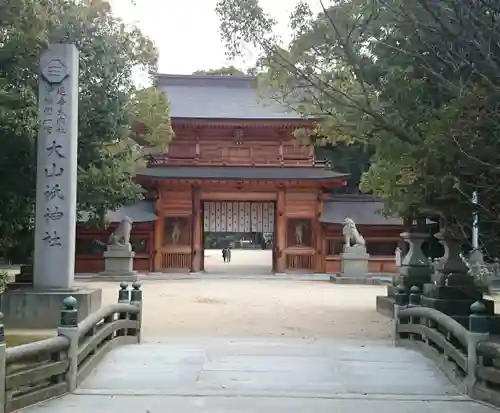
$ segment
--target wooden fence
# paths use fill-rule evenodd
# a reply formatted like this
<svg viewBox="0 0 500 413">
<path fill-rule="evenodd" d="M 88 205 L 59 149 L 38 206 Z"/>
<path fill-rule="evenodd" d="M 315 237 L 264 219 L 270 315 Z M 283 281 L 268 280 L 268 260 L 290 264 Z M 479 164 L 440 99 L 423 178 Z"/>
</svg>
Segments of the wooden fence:
<svg viewBox="0 0 500 413">
<path fill-rule="evenodd" d="M 9 413 L 33 404 L 74 391 L 79 384 L 87 377 L 109 350 L 119 345 L 141 343 L 142 293 L 140 283 L 134 283 L 130 291 L 126 283 L 122 283 L 120 287 L 118 303 L 104 307 L 77 324 L 77 300 L 73 297 L 65 298 L 57 336 L 39 341 L 6 349 L 4 327 L 0 321 L 0 413 Z"/>
</svg>

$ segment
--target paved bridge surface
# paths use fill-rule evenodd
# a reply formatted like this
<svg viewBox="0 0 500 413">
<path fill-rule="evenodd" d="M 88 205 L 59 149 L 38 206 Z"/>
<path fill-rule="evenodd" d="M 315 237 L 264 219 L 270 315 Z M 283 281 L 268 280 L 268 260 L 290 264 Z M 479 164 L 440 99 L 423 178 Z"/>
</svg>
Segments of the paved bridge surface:
<svg viewBox="0 0 500 413">
<path fill-rule="evenodd" d="M 196 412 L 241 413 L 245 412 L 302 413 L 306 412 L 325 413 L 369 412 L 402 413 L 491 413 L 499 410 L 475 402 L 460 394 L 430 360 L 411 350 L 393 347 L 391 343 L 374 342 L 370 343 L 290 339 L 166 339 L 162 338 L 116 349 L 109 353 L 94 372 L 75 393 L 23 410 L 32 413 L 114 413 L 191 413 Z"/>
</svg>

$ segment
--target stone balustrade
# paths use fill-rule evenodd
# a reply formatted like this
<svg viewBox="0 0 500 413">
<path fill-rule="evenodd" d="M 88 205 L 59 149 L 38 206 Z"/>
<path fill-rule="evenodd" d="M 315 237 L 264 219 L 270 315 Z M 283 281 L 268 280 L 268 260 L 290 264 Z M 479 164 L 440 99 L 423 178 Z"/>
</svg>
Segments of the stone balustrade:
<svg viewBox="0 0 500 413">
<path fill-rule="evenodd" d="M 76 299 L 70 296 L 65 298 L 60 317 L 60 326 L 55 337 L 6 349 L 4 326 L 0 319 L 0 413 L 9 413 L 33 404 L 74 391 L 111 349 L 120 345 L 141 343 L 142 292 L 140 283 L 133 283 L 131 291 L 126 283 L 121 283 L 118 297 L 118 303 L 106 306 L 87 317 L 78 324 L 78 304 Z"/>
<path fill-rule="evenodd" d="M 415 285 L 408 291 L 402 286 L 398 286 L 395 297 L 394 314 L 394 336 L 396 345 L 409 347 L 419 351 L 434 361 L 453 383 L 464 393 L 476 399 L 500 406 L 500 342 L 496 341 L 494 337 L 489 335 L 491 318 L 486 313 L 486 308 L 481 301 L 474 302 L 470 309 L 468 329 L 451 317 L 435 309 L 420 306 L 421 290 Z"/>
</svg>

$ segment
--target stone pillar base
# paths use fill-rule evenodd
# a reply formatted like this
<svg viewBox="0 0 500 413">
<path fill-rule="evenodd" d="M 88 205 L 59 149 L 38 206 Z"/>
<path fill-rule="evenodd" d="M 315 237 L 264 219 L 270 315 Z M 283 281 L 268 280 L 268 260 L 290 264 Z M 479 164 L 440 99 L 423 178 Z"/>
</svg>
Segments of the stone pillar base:
<svg viewBox="0 0 500 413">
<path fill-rule="evenodd" d="M 413 265 L 409 266 L 401 266 L 399 269 L 400 281 L 403 286 L 409 290 L 413 286 L 417 286 L 422 290 L 424 284 L 431 282 L 431 273 L 432 271 L 429 265 Z"/>
<path fill-rule="evenodd" d="M 105 270 L 99 274 L 108 279 L 120 281 L 135 281 L 137 278 L 137 273 L 133 269 L 133 261 L 135 254 L 131 249 L 130 245 L 121 246 L 109 245 L 107 249 L 104 253 L 105 265 Z"/>
<path fill-rule="evenodd" d="M 483 299 L 483 294 L 473 286 L 471 277 L 463 274 L 463 278 L 467 280 L 468 284 L 448 286 L 431 284 L 431 283 L 424 284 L 423 292 L 421 300 L 421 305 L 425 307 L 433 308 L 450 316 L 468 316 L 470 313 L 470 306 L 476 301 L 481 300 L 486 307 L 486 312 L 490 315 L 494 313 L 494 308 L 493 301 Z"/>
<path fill-rule="evenodd" d="M 138 280 L 138 273 L 135 271 L 129 273 L 123 272 L 110 272 L 104 271 L 100 273 L 99 273 L 98 277 L 92 278 L 95 280 L 109 281 L 126 282 L 134 282 Z"/>
<path fill-rule="evenodd" d="M 366 247 L 359 245 L 349 247 L 345 247 L 344 252 L 340 254 L 341 262 L 341 277 L 348 277 L 363 278 L 367 276 L 368 272 L 368 266 L 369 254 L 366 253 Z"/>
<path fill-rule="evenodd" d="M 425 307 L 432 308 L 450 316 L 466 328 L 469 329 L 469 322 L 470 308 L 473 303 L 479 300 L 485 305 L 486 311 L 485 315 L 488 317 L 490 333 L 495 335 L 500 333 L 500 318 L 494 315 L 494 301 L 488 299 L 484 299 L 482 292 L 475 287 L 470 276 L 463 274 L 456 274 L 448 279 L 452 286 L 429 284 L 424 284 L 423 293 L 421 300 L 421 305 Z"/>
<path fill-rule="evenodd" d="M 63 301 L 66 297 L 71 296 L 75 297 L 78 302 L 78 323 L 90 314 L 100 309 L 102 298 L 102 289 L 79 288 L 64 290 L 41 290 L 30 288 L 26 289 L 8 290 L 0 296 L 0 300 L 1 310 L 4 315 L 4 323 L 7 328 L 26 329 L 54 329 L 58 327 L 60 323 L 60 312 L 63 307 Z"/>
</svg>

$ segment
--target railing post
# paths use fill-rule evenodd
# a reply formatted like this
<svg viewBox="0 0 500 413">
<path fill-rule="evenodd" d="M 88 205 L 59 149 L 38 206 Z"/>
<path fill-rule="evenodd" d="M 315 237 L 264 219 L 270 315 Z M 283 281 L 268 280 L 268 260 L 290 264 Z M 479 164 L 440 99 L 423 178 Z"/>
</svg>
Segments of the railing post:
<svg viewBox="0 0 500 413">
<path fill-rule="evenodd" d="M 136 333 L 138 343 L 142 342 L 141 341 L 142 314 L 143 306 L 142 295 L 141 284 L 137 281 L 132 284 L 133 288 L 131 292 L 131 299 L 130 304 L 139 307 L 139 311 L 136 315 L 131 315 L 131 319 L 135 319 L 137 324 Z"/>
<path fill-rule="evenodd" d="M 128 304 L 130 301 L 130 292 L 128 289 L 128 285 L 126 282 L 122 282 L 121 284 L 120 282 L 120 289 L 118 293 L 118 303 L 124 303 Z"/>
<path fill-rule="evenodd" d="M 129 304 L 130 302 L 130 292 L 128 288 L 128 283 L 124 282 L 120 282 L 120 288 L 118 294 L 118 303 L 121 304 Z M 125 312 L 120 312 L 122 313 L 118 313 L 118 319 L 120 320 L 124 320 L 128 319 L 129 315 Z M 116 330 L 116 335 L 119 336 L 124 336 L 128 334 L 128 330 L 126 329 Z M 114 314 L 113 316 L 113 321 L 114 319 Z"/>
<path fill-rule="evenodd" d="M 467 394 L 471 397 L 473 394 L 477 378 L 476 376 L 477 356 L 477 344 L 481 341 L 487 339 L 489 335 L 489 319 L 486 313 L 486 308 L 481 301 L 477 301 L 470 306 L 471 313 L 469 317 L 469 331 L 467 335 L 467 375 L 466 382 Z"/>
<path fill-rule="evenodd" d="M 128 289 L 128 285 L 125 281 L 120 283 L 120 288 L 118 294 L 118 303 L 121 304 L 129 304 L 130 302 L 130 292 Z M 122 312 L 118 314 L 118 319 L 122 320 L 126 320 L 129 316 L 127 312 Z M 122 330 L 117 330 L 116 335 L 119 336 L 123 336 L 127 335 L 128 331 L 127 329 L 120 329 Z"/>
<path fill-rule="evenodd" d="M 400 310 L 406 307 L 406 302 L 407 296 L 405 287 L 400 283 L 396 288 L 395 300 L 394 307 L 394 320 L 393 327 L 394 341 L 396 346 L 400 344 L 399 330 L 399 326 L 400 322 L 399 315 Z"/>
<path fill-rule="evenodd" d="M 412 308 L 420 306 L 421 302 L 421 292 L 419 287 L 415 285 L 410 288 L 408 307 L 408 308 Z M 410 323 L 413 324 L 418 324 L 420 323 L 420 319 L 419 317 L 411 316 L 410 319 Z M 415 335 L 410 333 L 408 338 L 412 339 L 416 336 Z"/>
<path fill-rule="evenodd" d="M 3 319 L 4 318 L 3 313 L 0 313 L 0 413 L 6 413 L 6 378 L 6 348 L 4 328 Z"/>
<path fill-rule="evenodd" d="M 411 307 L 420 306 L 421 302 L 421 292 L 419 287 L 415 285 L 413 286 L 412 286 L 410 290 L 409 301 L 409 307 Z"/>
<path fill-rule="evenodd" d="M 406 305 L 407 303 L 407 295 L 405 287 L 401 284 L 399 284 L 396 288 L 395 300 L 395 304 L 396 304 L 402 307 Z"/>
<path fill-rule="evenodd" d="M 68 387 L 68 392 L 73 392 L 77 386 L 78 362 L 78 347 L 79 343 L 78 320 L 78 315 L 77 302 L 76 298 L 69 296 L 64 299 L 60 317 L 60 326 L 57 331 L 59 336 L 64 336 L 68 338 L 70 342 L 70 345 L 68 350 L 69 368 L 66 376 L 66 380 Z"/>
</svg>

